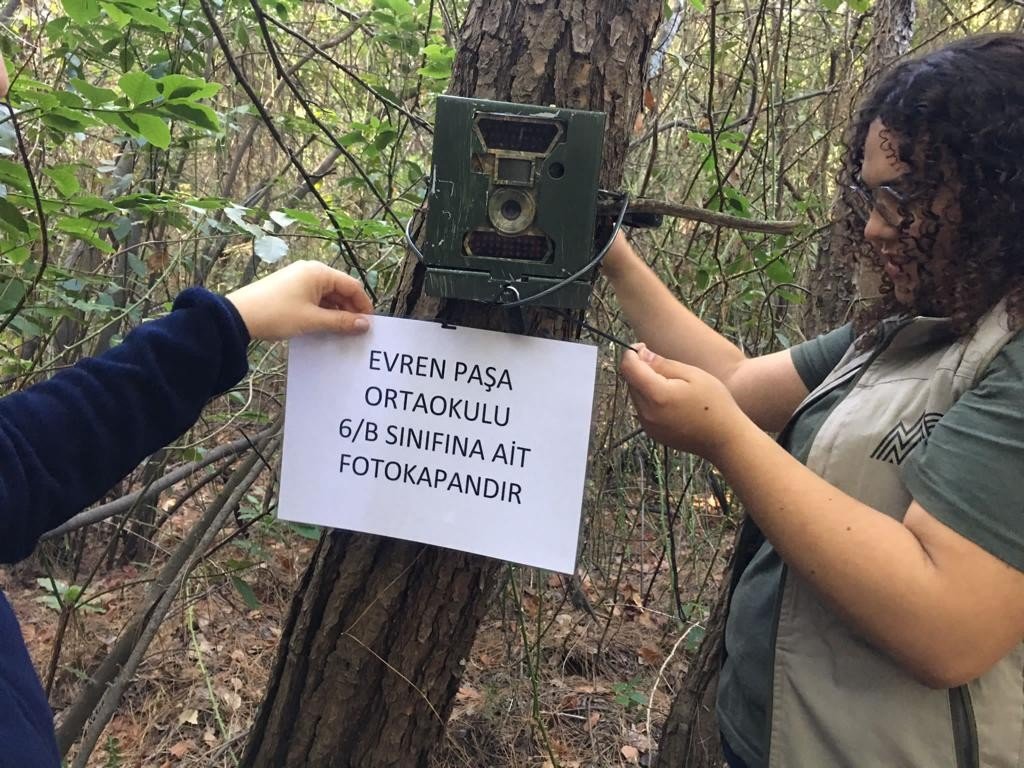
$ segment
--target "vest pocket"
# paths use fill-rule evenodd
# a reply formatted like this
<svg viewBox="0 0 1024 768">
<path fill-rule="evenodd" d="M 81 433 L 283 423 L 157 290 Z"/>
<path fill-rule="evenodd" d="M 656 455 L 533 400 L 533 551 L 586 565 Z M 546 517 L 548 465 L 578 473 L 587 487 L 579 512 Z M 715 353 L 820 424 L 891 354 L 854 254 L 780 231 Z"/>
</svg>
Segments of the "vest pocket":
<svg viewBox="0 0 1024 768">
<path fill-rule="evenodd" d="M 949 690 L 950 711 L 956 762 L 957 768 L 979 768 L 979 753 L 977 729 L 970 693 L 967 684 Z"/>
</svg>

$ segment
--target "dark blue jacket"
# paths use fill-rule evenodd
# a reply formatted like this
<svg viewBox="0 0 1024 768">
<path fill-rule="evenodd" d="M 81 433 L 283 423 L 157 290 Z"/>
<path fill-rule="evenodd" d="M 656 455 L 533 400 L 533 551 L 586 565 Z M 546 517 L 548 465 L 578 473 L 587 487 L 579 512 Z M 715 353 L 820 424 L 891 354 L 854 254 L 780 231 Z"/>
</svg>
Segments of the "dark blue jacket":
<svg viewBox="0 0 1024 768">
<path fill-rule="evenodd" d="M 99 498 L 148 455 L 180 436 L 198 417 L 207 400 L 236 384 L 247 372 L 246 351 L 249 337 L 240 315 L 228 301 L 202 289 L 189 289 L 179 296 L 170 315 L 142 325 L 127 336 L 121 345 L 53 376 L 50 380 L 0 399 L 0 562 L 12 563 L 29 556 L 41 534 L 57 526 Z M 14 613 L 0 592 L 0 765 L 4 768 L 51 768 L 59 765 L 52 714 L 22 638 Z"/>
</svg>

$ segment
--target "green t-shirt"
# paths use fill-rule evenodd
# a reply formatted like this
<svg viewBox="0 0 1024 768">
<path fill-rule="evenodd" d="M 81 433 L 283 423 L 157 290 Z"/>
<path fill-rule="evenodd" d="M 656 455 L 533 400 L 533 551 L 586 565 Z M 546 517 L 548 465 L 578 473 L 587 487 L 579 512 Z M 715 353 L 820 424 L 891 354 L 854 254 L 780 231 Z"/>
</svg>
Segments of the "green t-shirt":
<svg viewBox="0 0 1024 768">
<path fill-rule="evenodd" d="M 1024 531 L 1019 507 L 1024 466 L 1024 334 L 1018 335 L 999 352 L 974 388 L 961 396 L 902 465 L 903 480 L 914 499 L 938 520 L 1014 567 L 1024 571 Z M 745 569 L 733 595 L 725 633 L 726 659 L 720 674 L 717 705 L 719 724 L 732 749 L 752 768 L 767 764 L 767 757 L 772 658 L 772 631 L 780 591 L 783 563 L 771 545 L 765 542 Z M 850 325 L 791 348 L 793 363 L 809 391 L 817 387 L 837 364 L 854 339 Z M 791 427 L 784 447 L 802 462 L 806 460 L 815 435 L 833 408 L 848 394 L 853 382 L 834 390 L 804 411 Z"/>
</svg>

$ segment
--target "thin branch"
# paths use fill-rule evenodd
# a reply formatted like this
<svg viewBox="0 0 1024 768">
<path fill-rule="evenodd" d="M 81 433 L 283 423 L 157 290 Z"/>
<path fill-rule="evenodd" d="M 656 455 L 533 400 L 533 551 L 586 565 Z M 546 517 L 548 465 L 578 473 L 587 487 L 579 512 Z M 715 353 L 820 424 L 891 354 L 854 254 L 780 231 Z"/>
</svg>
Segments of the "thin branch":
<svg viewBox="0 0 1024 768">
<path fill-rule="evenodd" d="M 8 99 L 0 102 L 8 111 L 10 121 L 14 130 L 23 165 L 27 174 L 32 193 L 40 230 L 42 255 L 39 267 L 30 285 L 11 310 L 0 325 L 0 335 L 8 327 L 24 306 L 42 279 L 49 262 L 49 237 L 47 222 L 35 176 L 31 164 L 28 151 L 20 125 L 12 106 Z"/>
<path fill-rule="evenodd" d="M 91 675 L 81 696 L 67 712 L 57 732 L 58 744 L 63 756 L 81 735 L 82 741 L 73 768 L 83 768 L 130 682 L 178 593 L 184 580 L 211 543 L 244 494 L 265 467 L 254 452 L 234 473 L 219 495 L 181 543 L 151 586 L 143 603 L 136 612 L 133 621 L 123 632 L 108 656 Z M 273 429 L 279 429 L 280 422 Z"/>
<path fill-rule="evenodd" d="M 217 16 L 207 0 L 200 0 L 200 5 L 229 67 L 240 85 L 256 108 L 276 143 L 284 152 L 293 166 L 303 179 L 331 221 L 340 247 L 349 265 L 357 271 L 371 300 L 376 303 L 377 297 L 367 278 L 365 271 L 342 232 L 340 223 L 330 206 L 315 186 L 316 182 L 285 141 L 265 106 L 241 70 L 232 53 L 223 31 L 217 20 Z"/>
<path fill-rule="evenodd" d="M 241 452 L 272 435 L 274 427 L 270 427 L 252 438 L 244 437 L 210 450 L 201 460 L 188 463 L 164 475 L 144 489 L 126 495 L 107 503 L 82 512 L 68 520 L 60 526 L 44 534 L 40 540 L 50 539 L 101 521 L 128 510 L 145 494 L 150 496 L 157 494 L 189 477 L 204 468 L 224 458 Z"/>
<path fill-rule="evenodd" d="M 274 68 L 302 107 L 308 119 L 315 124 L 328 139 L 347 159 L 396 225 L 401 228 L 402 223 L 394 213 L 382 192 L 378 189 L 357 159 L 348 150 L 332 130 L 317 116 L 315 111 L 281 61 L 277 51 L 277 47 L 265 23 L 269 18 L 257 0 L 250 0 L 250 4 L 255 13 L 262 37 Z"/>
<path fill-rule="evenodd" d="M 781 100 L 756 110 L 752 109 L 746 115 L 718 128 L 719 132 L 734 130 L 747 124 L 754 120 L 767 109 L 777 109 L 807 100 L 831 95 L 837 91 L 838 87 L 832 86 L 827 88 Z M 630 143 L 629 152 L 644 143 L 651 140 L 655 132 L 662 133 L 676 129 L 683 129 L 687 132 L 708 135 L 711 130 L 684 119 L 678 119 L 654 126 L 645 133 Z M 756 105 L 752 101 L 751 108 Z"/>
<path fill-rule="evenodd" d="M 626 213 L 657 214 L 705 223 L 713 226 L 742 231 L 779 235 L 791 234 L 801 226 L 802 222 L 794 220 L 770 220 L 750 219 L 694 206 L 644 198 L 635 198 L 630 203 Z M 612 214 L 615 205 L 602 206 L 598 208 L 600 214 Z"/>
<path fill-rule="evenodd" d="M 401 105 L 381 93 L 368 84 L 352 69 L 338 60 L 303 34 L 272 16 L 268 14 L 260 7 L 254 4 L 254 8 L 258 8 L 257 15 L 265 19 L 279 29 L 299 40 L 307 46 L 316 54 L 343 72 L 352 79 L 362 88 L 384 104 L 395 109 L 408 118 L 412 123 L 432 134 L 434 130 L 428 121 L 414 114 Z M 295 74 L 297 68 L 293 67 L 288 70 L 289 74 Z M 308 54 L 302 58 L 306 61 L 313 56 Z"/>
</svg>

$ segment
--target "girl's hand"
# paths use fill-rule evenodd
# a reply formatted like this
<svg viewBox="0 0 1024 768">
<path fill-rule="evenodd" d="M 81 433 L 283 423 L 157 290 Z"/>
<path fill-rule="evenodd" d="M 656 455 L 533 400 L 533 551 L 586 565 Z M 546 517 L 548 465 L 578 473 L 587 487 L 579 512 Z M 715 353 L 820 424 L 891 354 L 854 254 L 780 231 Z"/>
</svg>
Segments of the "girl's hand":
<svg viewBox="0 0 1024 768">
<path fill-rule="evenodd" d="M 252 338 L 273 341 L 318 331 L 331 331 L 346 334 L 357 334 L 369 329 L 368 314 L 372 313 L 374 307 L 357 279 L 316 261 L 301 261 L 294 263 L 226 296 L 238 310 Z"/>
<path fill-rule="evenodd" d="M 626 352 L 619 370 L 627 384 L 640 421 L 647 434 L 658 442 L 716 461 L 726 447 L 743 438 L 744 430 L 753 426 L 736 403 L 724 384 L 704 370 L 658 356 L 642 344 L 637 344 L 634 353 Z"/>
</svg>

